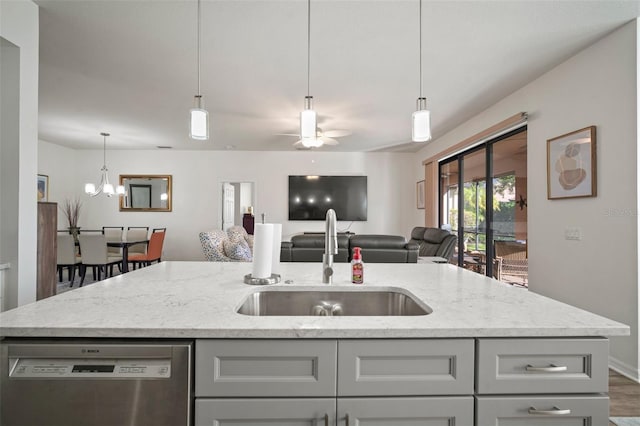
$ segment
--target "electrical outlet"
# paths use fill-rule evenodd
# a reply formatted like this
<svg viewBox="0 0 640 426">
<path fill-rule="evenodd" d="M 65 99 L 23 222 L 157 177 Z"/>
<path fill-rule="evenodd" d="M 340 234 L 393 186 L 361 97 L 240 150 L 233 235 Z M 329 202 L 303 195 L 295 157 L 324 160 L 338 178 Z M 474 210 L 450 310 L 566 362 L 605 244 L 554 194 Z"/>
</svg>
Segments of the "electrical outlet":
<svg viewBox="0 0 640 426">
<path fill-rule="evenodd" d="M 580 228 L 574 227 L 569 227 L 565 228 L 565 239 L 568 240 L 573 240 L 578 241 L 582 239 L 581 230 Z"/>
</svg>

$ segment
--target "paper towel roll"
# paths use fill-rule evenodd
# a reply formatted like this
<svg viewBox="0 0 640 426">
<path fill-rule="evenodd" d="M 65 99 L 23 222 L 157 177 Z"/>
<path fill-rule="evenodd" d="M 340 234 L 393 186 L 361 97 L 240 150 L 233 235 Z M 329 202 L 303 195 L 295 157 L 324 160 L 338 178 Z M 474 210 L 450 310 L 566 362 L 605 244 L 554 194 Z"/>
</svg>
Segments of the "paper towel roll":
<svg viewBox="0 0 640 426">
<path fill-rule="evenodd" d="M 252 273 L 252 278 L 269 278 L 271 275 L 273 246 L 273 224 L 255 224 L 254 235 L 253 260 Z"/>
<path fill-rule="evenodd" d="M 280 274 L 280 252 L 281 248 L 282 228 L 282 224 L 277 224 L 273 224 L 273 238 L 272 257 L 272 261 L 271 272 L 274 274 Z"/>
</svg>

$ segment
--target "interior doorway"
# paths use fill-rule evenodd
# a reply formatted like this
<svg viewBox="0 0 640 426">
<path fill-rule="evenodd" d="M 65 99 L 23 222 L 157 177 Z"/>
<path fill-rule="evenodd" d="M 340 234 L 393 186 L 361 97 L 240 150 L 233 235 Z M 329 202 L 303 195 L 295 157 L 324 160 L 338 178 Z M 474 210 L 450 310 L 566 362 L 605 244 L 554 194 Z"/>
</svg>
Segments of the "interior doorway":
<svg viewBox="0 0 640 426">
<path fill-rule="evenodd" d="M 439 163 L 440 191 L 439 225 L 458 235 L 458 248 L 453 262 L 472 271 L 494 277 L 502 281 L 524 287 L 528 286 L 527 209 L 527 131 L 525 126 L 502 135 L 444 160 Z"/>
<path fill-rule="evenodd" d="M 255 206 L 255 186 L 254 182 L 222 182 L 221 218 L 221 229 L 226 230 L 232 226 L 243 226 L 243 215 Z"/>
</svg>

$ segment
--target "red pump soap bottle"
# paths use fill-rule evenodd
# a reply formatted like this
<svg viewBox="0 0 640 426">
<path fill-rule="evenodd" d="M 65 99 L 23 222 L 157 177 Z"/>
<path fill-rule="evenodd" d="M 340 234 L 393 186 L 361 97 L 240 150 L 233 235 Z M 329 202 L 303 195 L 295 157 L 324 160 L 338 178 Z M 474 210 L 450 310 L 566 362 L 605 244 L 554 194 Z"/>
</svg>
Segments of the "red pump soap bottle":
<svg viewBox="0 0 640 426">
<path fill-rule="evenodd" d="M 363 276 L 363 265 L 361 253 L 361 247 L 354 247 L 353 252 L 353 257 L 351 262 L 352 270 L 352 283 L 357 284 L 363 284 L 364 281 Z"/>
</svg>

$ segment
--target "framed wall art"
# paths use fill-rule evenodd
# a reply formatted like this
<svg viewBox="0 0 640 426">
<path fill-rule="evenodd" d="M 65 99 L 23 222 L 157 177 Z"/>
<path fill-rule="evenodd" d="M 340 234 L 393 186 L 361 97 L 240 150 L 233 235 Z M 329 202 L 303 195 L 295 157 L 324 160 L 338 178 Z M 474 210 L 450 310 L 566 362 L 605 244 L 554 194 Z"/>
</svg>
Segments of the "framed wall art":
<svg viewBox="0 0 640 426">
<path fill-rule="evenodd" d="M 49 181 L 49 177 L 46 175 L 37 174 L 37 201 L 42 202 L 48 202 Z"/>
<path fill-rule="evenodd" d="M 416 183 L 416 190 L 417 208 L 420 209 L 425 209 L 425 181 L 423 180 Z"/>
<path fill-rule="evenodd" d="M 596 197 L 596 126 L 591 126 L 547 140 L 547 199 L 557 199 L 587 197 Z"/>
</svg>

